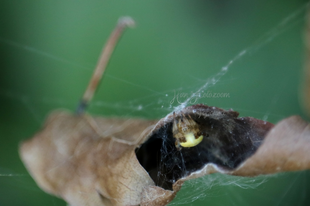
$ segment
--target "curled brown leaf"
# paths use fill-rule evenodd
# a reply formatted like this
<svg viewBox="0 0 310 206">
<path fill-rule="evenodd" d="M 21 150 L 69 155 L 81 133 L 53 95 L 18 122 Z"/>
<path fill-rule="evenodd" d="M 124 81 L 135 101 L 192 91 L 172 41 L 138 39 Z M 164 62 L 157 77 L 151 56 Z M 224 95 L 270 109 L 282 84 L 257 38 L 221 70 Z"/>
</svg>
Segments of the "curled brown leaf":
<svg viewBox="0 0 310 206">
<path fill-rule="evenodd" d="M 87 116 L 77 116 L 64 111 L 58 111 L 52 113 L 47 120 L 43 129 L 31 139 L 23 143 L 20 149 L 22 159 L 30 173 L 41 188 L 47 192 L 60 197 L 72 205 L 138 205 L 140 202 L 143 187 L 155 185 L 152 180 L 138 162 L 135 155 L 135 149 L 143 140 L 143 134 L 149 131 L 155 122 L 146 120 L 135 119 L 134 120 L 94 118 Z"/>
<path fill-rule="evenodd" d="M 127 18 L 118 23 L 105 48 L 92 78 L 79 106 L 77 111 L 79 115 L 60 110 L 54 112 L 48 117 L 42 130 L 21 145 L 20 154 L 23 161 L 32 176 L 40 187 L 47 192 L 62 198 L 68 203 L 75 206 L 143 205 L 165 205 L 171 202 L 181 188 L 184 181 L 217 172 L 230 175 L 253 176 L 288 171 L 305 170 L 310 168 L 310 158 L 307 151 L 310 146 L 310 132 L 309 125 L 299 117 L 295 116 L 283 120 L 275 126 L 268 122 L 249 117 L 238 118 L 238 112 L 202 105 L 194 105 L 175 112 L 158 121 L 135 119 L 127 119 L 92 117 L 84 114 L 85 109 L 92 97 L 100 80 L 117 40 L 126 26 L 132 23 L 132 19 Z M 179 147 L 173 132 L 173 125 L 178 121 L 183 121 L 183 118 L 189 118 L 200 140 L 197 145 L 189 147 Z M 305 101 L 307 107 L 309 102 L 308 82 L 305 87 Z"/>
<path fill-rule="evenodd" d="M 298 117 L 291 117 L 280 122 L 274 127 L 270 123 L 252 118 L 238 118 L 238 113 L 204 105 L 195 105 L 186 108 L 174 115 L 169 115 L 157 122 L 148 120 L 133 119 L 127 120 L 118 119 L 94 118 L 86 115 L 76 116 L 64 111 L 53 112 L 48 119 L 43 129 L 31 139 L 23 143 L 20 149 L 20 153 L 23 161 L 33 177 L 41 188 L 50 193 L 61 197 L 72 205 L 165 205 L 170 202 L 181 188 L 184 181 L 217 172 L 234 175 L 251 176 L 287 171 L 310 169 L 310 158 L 306 155 L 310 144 L 310 134 L 309 125 Z M 180 151 L 175 149 L 171 126 L 174 119 L 183 114 L 190 115 L 199 124 L 202 131 L 210 133 L 200 144 L 192 148 L 184 148 Z M 183 165 L 178 165 L 179 161 L 183 161 Z M 183 158 L 178 158 L 181 153 Z M 235 154 L 229 157 L 230 153 Z M 167 150 L 164 154 L 163 149 Z"/>
</svg>

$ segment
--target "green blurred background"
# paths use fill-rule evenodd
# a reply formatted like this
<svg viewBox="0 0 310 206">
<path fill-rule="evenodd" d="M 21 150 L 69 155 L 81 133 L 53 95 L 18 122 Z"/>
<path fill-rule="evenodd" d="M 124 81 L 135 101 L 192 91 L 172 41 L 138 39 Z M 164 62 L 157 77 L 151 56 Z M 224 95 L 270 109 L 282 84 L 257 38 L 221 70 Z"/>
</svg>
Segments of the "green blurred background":
<svg viewBox="0 0 310 206">
<path fill-rule="evenodd" d="M 228 72 L 214 85 L 204 89 L 203 93 L 229 93 L 229 98 L 202 98 L 197 102 L 228 109 L 232 108 L 244 116 L 251 116 L 275 123 L 284 118 L 296 114 L 306 118 L 300 107 L 298 91 L 302 80 L 302 71 L 304 55 L 303 34 L 305 23 L 304 15 L 307 9 L 307 1 L 255 0 L 250 1 L 244 0 L 234 1 L 224 0 L 200 1 L 182 0 L 130 0 L 108 1 L 104 0 L 88 1 L 0 0 L 0 136 L 0 205 L 66 205 L 63 201 L 40 190 L 25 169 L 18 155 L 18 146 L 20 142 L 32 136 L 42 125 L 47 114 L 57 108 L 65 108 L 74 111 L 91 75 L 102 47 L 120 16 L 130 15 L 137 21 L 137 28 L 126 31 L 115 51 L 100 87 L 88 111 L 95 115 L 152 118 L 161 118 L 178 106 L 177 102 L 170 104 L 174 94 L 183 93 L 190 94 L 196 91 L 212 78 L 217 78 L 216 74 L 232 60 L 237 58 L 229 67 Z M 304 171 L 247 179 L 249 178 L 230 177 L 217 174 L 188 182 L 171 204 L 206 205 L 310 205 L 310 172 Z M 238 54 L 245 50 L 245 54 L 239 58 Z"/>
</svg>

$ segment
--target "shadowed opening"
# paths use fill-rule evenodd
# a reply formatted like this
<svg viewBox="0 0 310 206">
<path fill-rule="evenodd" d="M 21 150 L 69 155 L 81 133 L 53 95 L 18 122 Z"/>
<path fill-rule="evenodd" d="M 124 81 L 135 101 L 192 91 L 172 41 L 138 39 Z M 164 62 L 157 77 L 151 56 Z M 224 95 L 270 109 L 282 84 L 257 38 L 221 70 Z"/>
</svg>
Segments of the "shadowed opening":
<svg viewBox="0 0 310 206">
<path fill-rule="evenodd" d="M 151 136 L 141 147 L 136 150 L 137 157 L 140 163 L 146 170 L 154 181 L 156 185 L 166 189 L 172 190 L 172 184 L 182 177 L 189 175 L 191 173 L 201 169 L 208 163 L 214 163 L 226 169 L 234 169 L 242 162 L 254 153 L 260 145 L 265 135 L 273 125 L 269 123 L 262 128 L 252 122 L 252 118 L 235 118 L 228 114 L 222 113 L 222 117 L 216 119 L 211 116 L 204 116 L 196 114 L 190 114 L 192 119 L 198 124 L 203 137 L 202 142 L 193 147 L 183 147 L 179 152 L 175 145 L 175 139 L 172 132 L 173 122 L 171 121 L 167 123 L 151 135 Z"/>
</svg>

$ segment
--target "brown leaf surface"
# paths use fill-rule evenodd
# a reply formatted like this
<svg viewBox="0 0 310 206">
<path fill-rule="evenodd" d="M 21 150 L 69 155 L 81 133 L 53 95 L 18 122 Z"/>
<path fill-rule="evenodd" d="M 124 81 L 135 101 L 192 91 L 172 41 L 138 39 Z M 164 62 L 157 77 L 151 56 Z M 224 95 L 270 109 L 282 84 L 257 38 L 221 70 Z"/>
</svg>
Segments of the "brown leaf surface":
<svg viewBox="0 0 310 206">
<path fill-rule="evenodd" d="M 201 177 L 210 174 L 218 172 L 220 173 L 241 176 L 256 176 L 266 174 L 271 174 L 280 172 L 304 170 L 310 169 L 310 157 L 309 153 L 310 143 L 310 128 L 309 124 L 296 115 L 280 121 L 267 135 L 262 144 L 254 154 L 243 162 L 235 169 L 228 169 L 217 164 L 211 163 L 206 164 L 202 169 L 193 172 L 189 175 L 179 179 L 176 183 L 173 184 L 173 192 L 165 197 L 169 200 L 174 198 L 176 194 L 181 188 L 183 183 L 187 180 Z M 152 202 L 148 202 L 145 204 L 140 205 L 147 205 Z M 155 194 L 152 199 L 156 199 Z M 161 194 L 157 196 L 161 199 Z"/>
<path fill-rule="evenodd" d="M 151 121 L 135 119 L 128 120 L 95 118 L 84 116 L 76 116 L 64 111 L 58 111 L 52 113 L 47 120 L 43 129 L 31 139 L 23 143 L 20 149 L 20 153 L 23 161 L 33 177 L 41 188 L 50 193 L 63 198 L 71 205 L 77 206 L 94 205 L 138 205 L 140 202 L 143 187 L 155 185 L 153 181 L 139 163 L 136 158 L 134 150 L 143 140 L 143 134 L 148 131 L 155 122 Z"/>
<path fill-rule="evenodd" d="M 295 116 L 283 120 L 274 127 L 271 123 L 249 117 L 238 118 L 238 113 L 204 105 L 195 105 L 161 119 L 158 123 L 154 121 L 134 119 L 126 120 L 117 119 L 95 118 L 88 116 L 76 116 L 64 111 L 53 112 L 47 120 L 44 128 L 31 139 L 23 143 L 20 149 L 20 154 L 27 168 L 40 187 L 50 193 L 61 197 L 73 206 L 86 205 L 164 205 L 170 202 L 181 188 L 184 181 L 217 172 L 228 174 L 244 176 L 252 176 L 287 171 L 304 170 L 310 168 L 310 157 L 307 152 L 310 147 L 310 132 L 309 125 L 300 118 Z M 184 148 L 177 152 L 175 145 L 171 127 L 174 120 L 185 115 L 190 115 L 199 124 L 201 131 L 208 134 L 201 143 L 192 148 Z M 173 174 L 168 166 L 172 156 L 175 165 L 181 153 L 186 168 L 179 171 L 173 166 Z M 170 152 L 164 154 L 170 158 L 157 157 L 162 154 L 162 147 L 169 148 Z M 158 178 L 157 174 L 164 174 L 165 180 Z M 165 135 L 165 143 L 161 142 Z M 199 159 L 195 151 L 199 151 Z M 169 178 L 175 182 L 169 182 Z"/>
<path fill-rule="evenodd" d="M 309 153 L 310 143 L 310 127 L 308 123 L 303 120 L 298 116 L 293 116 L 279 122 L 268 134 L 263 143 L 252 157 L 245 161 L 239 168 L 232 172 L 232 174 L 242 176 L 254 176 L 262 174 L 270 174 L 279 172 L 303 170 L 310 169 L 310 157 Z"/>
</svg>

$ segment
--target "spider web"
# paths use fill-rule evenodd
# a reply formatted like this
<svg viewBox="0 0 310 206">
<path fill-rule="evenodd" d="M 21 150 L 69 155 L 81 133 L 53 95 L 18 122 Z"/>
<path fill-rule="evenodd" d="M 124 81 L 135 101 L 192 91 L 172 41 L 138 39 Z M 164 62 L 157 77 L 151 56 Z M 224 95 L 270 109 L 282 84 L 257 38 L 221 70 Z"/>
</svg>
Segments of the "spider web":
<svg viewBox="0 0 310 206">
<path fill-rule="evenodd" d="M 193 65 L 190 69 L 174 70 L 170 73 L 165 67 L 156 72 L 150 71 L 143 71 L 137 74 L 139 80 L 133 80 L 132 75 L 127 75 L 116 69 L 119 65 L 115 59 L 118 54 L 127 63 L 136 56 L 124 57 L 121 51 L 115 53 L 99 90 L 89 109 L 89 113 L 110 116 L 153 118 L 161 118 L 172 112 L 193 104 L 202 103 L 227 109 L 232 108 L 243 116 L 251 116 L 275 123 L 280 120 L 292 114 L 302 115 L 301 111 L 291 108 L 297 105 L 297 90 L 300 72 L 295 66 L 302 68 L 300 64 L 302 51 L 295 47 L 296 41 L 291 40 L 291 36 L 297 37 L 304 23 L 304 14 L 309 4 L 304 4 L 298 9 L 289 11 L 289 15 L 281 18 L 280 23 L 273 24 L 272 29 L 264 34 L 253 43 L 246 42 L 241 46 L 223 55 L 232 54 L 227 61 L 219 57 L 219 66 L 209 65 L 209 68 Z M 81 78 L 91 73 L 93 67 L 92 63 L 77 61 L 71 61 L 69 56 L 59 56 L 38 47 L 20 43 L 10 38 L 0 37 L 0 43 L 2 47 L 14 50 L 19 58 L 27 58 L 32 55 L 54 65 L 50 67 L 42 67 L 46 70 L 62 65 L 65 70 L 59 70 L 56 76 L 60 74 L 64 76 L 43 88 L 42 92 L 37 89 L 42 81 L 35 80 L 27 90 L 22 87 L 11 87 L 11 83 L 1 83 L 0 88 L 0 97 L 3 102 L 1 124 L 1 137 L 6 138 L 15 137 L 5 141 L 6 146 L 1 146 L 1 153 L 4 157 L 0 166 L 0 186 L 0 193 L 18 196 L 14 200 L 3 197 L 0 201 L 14 205 L 23 205 L 23 200 L 27 200 L 27 195 L 33 198 L 26 203 L 30 205 L 65 205 L 61 201 L 42 192 L 33 182 L 31 178 L 22 167 L 20 162 L 16 163 L 19 158 L 16 152 L 18 142 L 32 135 L 43 124 L 48 111 L 58 108 L 69 108 L 73 110 L 77 105 L 77 101 L 89 78 Z M 183 204 L 188 205 L 263 205 L 307 205 L 309 192 L 309 172 L 300 172 L 250 178 L 237 177 L 218 174 L 214 174 L 186 182 L 171 205 Z M 181 58 L 179 62 L 170 62 L 161 56 L 157 56 L 152 53 L 153 57 L 163 60 L 166 66 L 179 67 L 190 67 Z M 79 83 L 69 85 L 76 88 L 73 92 L 65 86 L 71 80 Z M 295 55 L 290 54 L 291 62 L 284 52 L 290 50 L 297 51 Z M 185 52 L 186 55 L 195 60 L 198 53 Z M 14 71 L 6 82 L 14 81 Z M 49 87 L 56 87 L 55 91 L 48 93 Z M 154 68 L 162 66 L 154 60 Z M 132 47 L 125 40 L 124 47 Z M 173 59 L 173 54 L 163 53 Z M 267 59 L 263 64 L 260 58 Z M 175 46 L 179 41 L 175 40 L 175 44 L 169 46 Z M 107 92 L 112 86 L 113 92 Z M 188 46 L 185 42 L 180 46 Z M 127 32 L 129 36 L 135 34 Z M 147 76 L 154 74 L 154 78 Z M 172 77 L 178 81 L 171 81 Z M 151 81 L 161 82 L 156 84 Z M 291 98 L 296 98 L 292 103 Z M 29 77 L 25 77 L 29 82 Z"/>
</svg>

